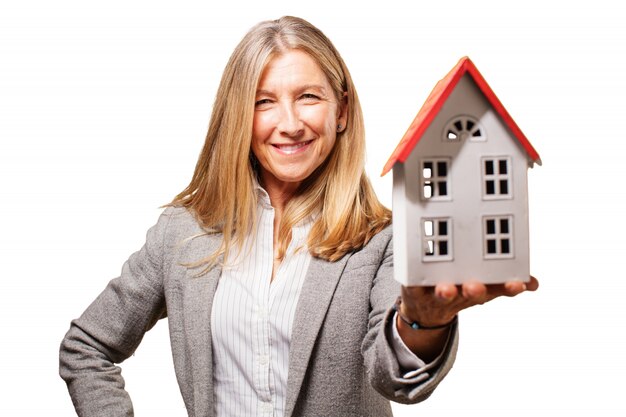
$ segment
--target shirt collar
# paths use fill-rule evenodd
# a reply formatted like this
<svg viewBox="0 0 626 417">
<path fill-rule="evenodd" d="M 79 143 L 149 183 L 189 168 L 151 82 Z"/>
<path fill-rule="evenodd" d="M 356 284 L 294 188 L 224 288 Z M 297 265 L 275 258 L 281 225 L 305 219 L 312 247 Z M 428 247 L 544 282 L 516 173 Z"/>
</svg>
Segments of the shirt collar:
<svg viewBox="0 0 626 417">
<path fill-rule="evenodd" d="M 265 189 L 261 186 L 256 178 L 254 178 L 253 183 L 253 187 L 256 193 L 257 197 L 258 204 L 260 204 L 263 208 L 267 209 L 272 208 L 271 203 L 269 196 L 269 195 Z"/>
<path fill-rule="evenodd" d="M 315 221 L 319 216 L 319 214 L 315 213 L 308 216 L 295 225 L 292 229 L 292 234 L 300 236 L 308 236 L 309 231 L 311 230 L 312 226 Z M 261 186 L 256 178 L 254 178 L 253 186 L 258 198 L 258 203 L 262 208 L 267 209 L 273 209 L 269 195 L 265 189 Z"/>
</svg>

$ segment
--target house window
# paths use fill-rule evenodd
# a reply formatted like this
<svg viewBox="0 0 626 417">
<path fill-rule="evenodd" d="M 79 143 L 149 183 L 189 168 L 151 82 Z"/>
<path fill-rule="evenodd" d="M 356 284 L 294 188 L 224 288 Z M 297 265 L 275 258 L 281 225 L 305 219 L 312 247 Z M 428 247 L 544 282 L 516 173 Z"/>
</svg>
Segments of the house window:
<svg viewBox="0 0 626 417">
<path fill-rule="evenodd" d="M 422 259 L 427 262 L 432 261 L 448 261 L 453 259 L 452 254 L 452 231 L 450 218 L 426 218 L 422 220 L 422 235 L 423 255 Z"/>
<path fill-rule="evenodd" d="M 507 215 L 505 216 L 486 216 L 483 220 L 484 254 L 485 259 L 514 258 L 513 247 L 513 216 Z"/>
<path fill-rule="evenodd" d="M 511 198 L 512 194 L 511 185 L 511 161 L 509 157 L 489 157 L 482 159 L 483 195 L 484 199 L 494 199 Z"/>
<path fill-rule="evenodd" d="M 486 137 L 485 130 L 476 119 L 470 116 L 457 116 L 447 123 L 444 129 L 442 139 L 445 142 L 457 142 L 469 139 L 473 141 L 485 141 Z"/>
<path fill-rule="evenodd" d="M 422 200 L 450 200 L 450 190 L 449 175 L 450 159 L 434 159 L 422 160 L 421 165 L 421 180 Z"/>
</svg>

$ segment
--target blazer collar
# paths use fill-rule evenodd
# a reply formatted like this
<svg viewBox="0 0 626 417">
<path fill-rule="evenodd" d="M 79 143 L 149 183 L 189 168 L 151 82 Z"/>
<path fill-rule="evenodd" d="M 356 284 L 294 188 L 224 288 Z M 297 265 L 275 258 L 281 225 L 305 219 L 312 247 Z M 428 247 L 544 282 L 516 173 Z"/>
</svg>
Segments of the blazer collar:
<svg viewBox="0 0 626 417">
<path fill-rule="evenodd" d="M 291 417 L 308 367 L 312 351 L 337 285 L 350 256 L 349 254 L 334 263 L 316 258 L 311 260 L 296 309 L 291 339 L 285 417 Z M 197 270 L 188 270 L 183 292 L 184 314 L 184 330 L 192 350 L 193 398 L 195 415 L 214 417 L 213 357 L 210 325 L 213 300 L 221 273 L 221 268 L 215 267 L 203 276 L 196 277 Z M 200 259 L 199 254 L 210 253 L 218 247 L 221 242 L 221 234 L 201 236 L 192 240 L 185 257 L 188 261 Z"/>
</svg>

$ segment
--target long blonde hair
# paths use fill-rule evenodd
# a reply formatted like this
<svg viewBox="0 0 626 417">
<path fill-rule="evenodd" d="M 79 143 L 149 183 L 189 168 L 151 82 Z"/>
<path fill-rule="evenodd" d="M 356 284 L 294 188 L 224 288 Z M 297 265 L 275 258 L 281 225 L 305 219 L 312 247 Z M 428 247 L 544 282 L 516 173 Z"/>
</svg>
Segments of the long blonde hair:
<svg viewBox="0 0 626 417">
<path fill-rule="evenodd" d="M 223 255 L 227 260 L 229 251 L 234 244 L 241 249 L 246 235 L 254 228 L 257 199 L 254 187 L 258 169 L 251 147 L 255 97 L 261 75 L 268 61 L 286 51 L 296 49 L 306 52 L 316 61 L 326 76 L 338 101 L 347 96 L 348 115 L 345 129 L 338 136 L 335 145 L 327 159 L 312 175 L 303 182 L 295 196 L 287 203 L 279 226 L 278 255 L 282 260 L 291 238 L 291 230 L 294 225 L 313 214 L 317 215 L 306 243 L 312 256 L 335 262 L 349 252 L 361 248 L 377 233 L 391 222 L 391 212 L 379 202 L 365 173 L 365 137 L 362 111 L 350 74 L 341 57 L 328 38 L 318 29 L 303 19 L 286 16 L 277 20 L 261 22 L 251 29 L 234 50 L 225 68 L 217 93 L 206 139 L 190 183 L 169 205 L 187 207 L 208 233 L 223 233 L 223 240 L 220 249 L 193 266 L 206 265 L 208 270 Z"/>
</svg>

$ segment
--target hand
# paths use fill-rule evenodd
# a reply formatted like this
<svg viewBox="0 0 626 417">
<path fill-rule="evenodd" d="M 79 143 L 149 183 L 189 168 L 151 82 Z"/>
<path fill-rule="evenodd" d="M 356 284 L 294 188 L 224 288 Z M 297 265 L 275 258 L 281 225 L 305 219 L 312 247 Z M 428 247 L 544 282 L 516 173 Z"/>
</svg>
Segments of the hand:
<svg viewBox="0 0 626 417">
<path fill-rule="evenodd" d="M 510 281 L 503 284 L 486 284 L 476 281 L 466 282 L 460 285 L 441 283 L 435 286 L 423 287 L 407 287 L 403 286 L 401 290 L 402 302 L 400 306 L 400 311 L 403 316 L 412 321 L 416 321 L 425 326 L 435 326 L 448 323 L 462 310 L 473 306 L 483 304 L 496 298 L 502 296 L 512 297 L 526 291 L 535 291 L 539 285 L 537 279 L 531 276 L 529 282 L 525 283 L 518 281 Z"/>
</svg>

